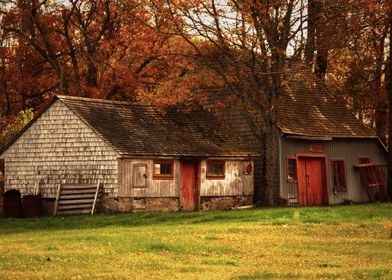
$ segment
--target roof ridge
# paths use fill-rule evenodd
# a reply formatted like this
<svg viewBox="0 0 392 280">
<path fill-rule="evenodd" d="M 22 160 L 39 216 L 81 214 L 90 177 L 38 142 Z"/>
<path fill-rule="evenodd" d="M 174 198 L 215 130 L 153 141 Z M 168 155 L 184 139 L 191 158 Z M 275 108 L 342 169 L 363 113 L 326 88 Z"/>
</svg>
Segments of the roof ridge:
<svg viewBox="0 0 392 280">
<path fill-rule="evenodd" d="M 149 108 L 153 108 L 153 106 L 145 104 L 135 103 L 137 102 L 124 101 L 108 100 L 104 99 L 92 98 L 75 96 L 61 95 L 56 95 L 56 98 L 62 101 L 65 100 L 85 101 L 89 101 L 90 102 L 106 104 L 121 105 L 128 105 L 144 107 Z"/>
</svg>

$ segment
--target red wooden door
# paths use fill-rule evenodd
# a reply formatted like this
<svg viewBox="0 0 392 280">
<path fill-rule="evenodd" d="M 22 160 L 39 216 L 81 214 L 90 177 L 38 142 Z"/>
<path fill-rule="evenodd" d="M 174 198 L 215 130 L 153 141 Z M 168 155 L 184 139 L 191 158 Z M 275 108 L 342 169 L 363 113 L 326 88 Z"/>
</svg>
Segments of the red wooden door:
<svg viewBox="0 0 392 280">
<path fill-rule="evenodd" d="M 182 209 L 184 211 L 194 211 L 198 209 L 198 175 L 197 177 L 198 171 L 198 163 L 194 162 L 181 162 L 181 192 L 181 196 L 180 200 Z"/>
<path fill-rule="evenodd" d="M 317 205 L 322 205 L 326 200 L 326 194 L 325 171 L 325 163 L 324 158 L 310 157 L 299 157 L 298 162 L 298 185 L 299 199 L 300 205 L 308 206 Z"/>
</svg>

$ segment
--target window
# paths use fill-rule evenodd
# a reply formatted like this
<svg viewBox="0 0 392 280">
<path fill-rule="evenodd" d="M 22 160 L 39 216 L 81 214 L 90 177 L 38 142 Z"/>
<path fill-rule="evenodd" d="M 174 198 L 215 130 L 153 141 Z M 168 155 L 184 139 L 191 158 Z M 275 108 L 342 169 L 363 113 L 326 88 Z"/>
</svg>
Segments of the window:
<svg viewBox="0 0 392 280">
<path fill-rule="evenodd" d="M 296 158 L 294 157 L 288 157 L 287 160 L 287 180 L 290 182 L 296 182 L 297 180 L 297 165 Z"/>
<path fill-rule="evenodd" d="M 224 179 L 225 177 L 225 162 L 223 161 L 207 161 L 207 175 L 206 173 L 207 178 L 212 179 Z"/>
<path fill-rule="evenodd" d="M 154 160 L 153 171 L 153 178 L 156 179 L 173 179 L 173 170 L 174 162 L 170 160 L 156 160 L 155 162 Z"/>
<path fill-rule="evenodd" d="M 344 160 L 334 159 L 336 160 L 332 160 L 332 166 L 333 186 L 333 191 L 336 192 L 345 192 L 347 191 L 346 184 L 345 171 L 345 167 Z"/>
</svg>

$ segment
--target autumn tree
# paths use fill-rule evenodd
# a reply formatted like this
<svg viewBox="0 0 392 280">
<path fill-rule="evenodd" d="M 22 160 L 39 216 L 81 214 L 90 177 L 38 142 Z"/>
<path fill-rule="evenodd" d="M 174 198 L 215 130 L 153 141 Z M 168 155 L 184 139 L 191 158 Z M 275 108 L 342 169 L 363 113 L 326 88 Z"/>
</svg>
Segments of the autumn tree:
<svg viewBox="0 0 392 280">
<path fill-rule="evenodd" d="M 171 27 L 164 19 L 145 11 L 148 7 L 139 1 L 127 0 L 120 1 L 98 0 L 77 0 L 59 1 L 37 0 L 13 0 L 0 3 L 5 4 L 0 6 L 0 104 L 1 108 L 0 122 L 5 124 L 12 120 L 19 111 L 31 108 L 37 109 L 49 98 L 55 94 L 73 95 L 109 99 L 150 101 L 145 96 L 170 79 L 174 75 L 178 75 L 178 67 L 182 69 L 182 62 L 178 59 L 173 59 L 171 55 L 172 51 L 178 49 L 176 42 L 168 35 L 163 35 L 146 26 L 145 22 L 154 22 L 159 26 Z"/>
<path fill-rule="evenodd" d="M 260 150 L 263 155 L 263 162 L 257 168 L 263 173 L 261 186 L 256 186 L 255 195 L 257 200 L 269 204 L 273 204 L 278 180 L 278 132 L 276 127 L 278 99 L 282 89 L 288 46 L 297 35 L 304 19 L 302 1 L 297 0 L 281 1 L 238 1 L 234 0 L 222 1 L 184 1 L 180 0 L 170 1 L 157 1 L 151 0 L 148 5 L 159 8 L 161 14 L 165 14 L 174 24 L 175 29 L 168 31 L 159 31 L 165 34 L 171 34 L 187 42 L 193 49 L 192 58 L 196 59 L 196 65 L 202 65 L 213 73 L 214 79 L 212 87 L 220 85 L 227 94 L 226 98 L 235 97 L 248 112 L 249 124 L 253 126 L 255 132 L 263 145 Z"/>
<path fill-rule="evenodd" d="M 387 68 L 386 79 L 387 92 L 388 96 L 389 117 L 388 121 L 389 127 L 388 132 L 388 173 L 387 171 L 388 179 L 388 191 L 391 198 L 392 196 L 392 4 L 389 4 L 388 9 L 389 9 L 388 16 L 387 26 L 389 31 L 389 48 Z"/>
</svg>

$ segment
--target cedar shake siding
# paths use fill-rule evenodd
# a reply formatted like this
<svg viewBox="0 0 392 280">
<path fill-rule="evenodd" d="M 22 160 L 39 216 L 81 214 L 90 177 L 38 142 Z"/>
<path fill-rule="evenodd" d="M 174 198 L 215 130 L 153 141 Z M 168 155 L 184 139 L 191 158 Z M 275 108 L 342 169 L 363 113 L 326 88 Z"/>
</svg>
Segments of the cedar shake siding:
<svg viewBox="0 0 392 280">
<path fill-rule="evenodd" d="M 252 204 L 254 173 L 254 157 L 258 156 L 257 147 L 236 131 L 230 122 L 221 121 L 209 111 L 182 112 L 171 109 L 164 113 L 151 107 L 125 102 L 120 102 L 61 96 L 53 99 L 43 111 L 39 113 L 3 151 L 1 156 L 5 161 L 5 189 L 18 189 L 23 195 L 32 194 L 37 183 L 43 197 L 52 201 L 60 184 L 95 184 L 100 181 L 104 189 L 98 208 L 103 212 L 122 211 L 165 211 L 222 209 Z M 207 164 L 210 160 L 224 164 L 216 170 L 225 174 L 207 175 Z"/>
<path fill-rule="evenodd" d="M 88 126 L 59 100 L 52 104 L 7 150 L 1 155 L 5 160 L 5 190 L 18 189 L 23 195 L 32 194 L 36 184 L 40 184 L 40 191 L 43 197 L 54 198 L 59 184 L 75 184 L 84 183 L 95 184 L 99 180 L 103 183 L 105 192 L 110 196 L 117 196 L 117 160 L 118 154 L 106 143 Z"/>
</svg>

